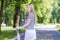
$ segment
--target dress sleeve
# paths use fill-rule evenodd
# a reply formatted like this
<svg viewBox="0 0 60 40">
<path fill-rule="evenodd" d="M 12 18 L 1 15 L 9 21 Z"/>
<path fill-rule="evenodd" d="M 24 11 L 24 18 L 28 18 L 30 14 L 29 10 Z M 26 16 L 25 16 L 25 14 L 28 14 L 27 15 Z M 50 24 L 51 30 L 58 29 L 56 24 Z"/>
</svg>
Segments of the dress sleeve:
<svg viewBox="0 0 60 40">
<path fill-rule="evenodd" d="M 34 16 L 33 14 L 29 14 L 28 16 L 28 20 L 30 17 L 31 19 L 35 17 Z"/>
</svg>

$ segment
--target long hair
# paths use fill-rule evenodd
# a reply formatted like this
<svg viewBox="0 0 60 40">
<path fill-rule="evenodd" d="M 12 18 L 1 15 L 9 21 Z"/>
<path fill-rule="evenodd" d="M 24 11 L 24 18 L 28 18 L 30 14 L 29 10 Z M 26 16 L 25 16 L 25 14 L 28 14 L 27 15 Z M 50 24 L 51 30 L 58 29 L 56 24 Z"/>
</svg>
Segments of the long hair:
<svg viewBox="0 0 60 40">
<path fill-rule="evenodd" d="M 31 12 L 34 13 L 34 8 L 33 4 L 31 4 L 27 5 L 31 7 Z"/>
<path fill-rule="evenodd" d="M 27 5 L 31 7 L 31 12 L 34 13 L 34 5 L 32 4 Z M 35 13 L 34 15 L 34 23 L 35 21 Z"/>
</svg>

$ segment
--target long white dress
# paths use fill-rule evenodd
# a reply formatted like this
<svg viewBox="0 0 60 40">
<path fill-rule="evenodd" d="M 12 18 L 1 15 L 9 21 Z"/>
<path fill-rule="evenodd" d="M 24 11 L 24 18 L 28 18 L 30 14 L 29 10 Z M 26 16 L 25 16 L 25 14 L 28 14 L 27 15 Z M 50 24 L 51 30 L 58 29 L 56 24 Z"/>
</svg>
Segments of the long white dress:
<svg viewBox="0 0 60 40">
<path fill-rule="evenodd" d="M 34 14 L 33 13 L 29 13 L 28 17 L 27 18 L 27 19 L 31 18 L 32 19 L 29 26 L 26 28 L 25 36 L 24 40 L 32 40 L 36 39 L 36 32 L 34 26 Z M 27 20 L 26 19 L 26 21 L 27 21 Z"/>
<path fill-rule="evenodd" d="M 26 30 L 25 35 L 25 36 L 24 40 L 35 40 L 36 38 L 36 33 L 35 29 L 33 30 Z"/>
</svg>

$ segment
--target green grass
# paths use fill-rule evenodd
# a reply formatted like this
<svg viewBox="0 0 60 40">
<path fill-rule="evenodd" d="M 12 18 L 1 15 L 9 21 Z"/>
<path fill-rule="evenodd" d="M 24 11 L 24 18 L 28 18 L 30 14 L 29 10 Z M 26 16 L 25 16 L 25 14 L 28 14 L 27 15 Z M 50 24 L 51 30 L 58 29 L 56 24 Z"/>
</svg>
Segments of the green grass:
<svg viewBox="0 0 60 40">
<path fill-rule="evenodd" d="M 56 29 L 60 32 L 60 25 L 57 25 Z"/>
<path fill-rule="evenodd" d="M 8 40 L 15 37 L 16 36 L 16 32 L 14 32 L 14 28 L 10 28 L 2 27 L 1 30 L 2 28 L 0 36 L 0 40 Z M 23 29 L 18 32 L 21 33 L 25 31 L 24 29 Z"/>
</svg>

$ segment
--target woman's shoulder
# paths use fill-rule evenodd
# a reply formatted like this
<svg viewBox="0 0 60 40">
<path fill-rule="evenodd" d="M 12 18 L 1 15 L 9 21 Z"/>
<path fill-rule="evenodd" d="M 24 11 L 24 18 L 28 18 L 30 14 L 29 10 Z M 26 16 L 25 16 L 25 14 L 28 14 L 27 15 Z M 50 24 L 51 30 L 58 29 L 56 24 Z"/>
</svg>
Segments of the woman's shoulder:
<svg viewBox="0 0 60 40">
<path fill-rule="evenodd" d="M 29 13 L 30 16 L 33 16 L 35 14 L 33 13 Z"/>
<path fill-rule="evenodd" d="M 29 13 L 28 18 L 34 18 L 34 14 L 33 13 Z"/>
</svg>

